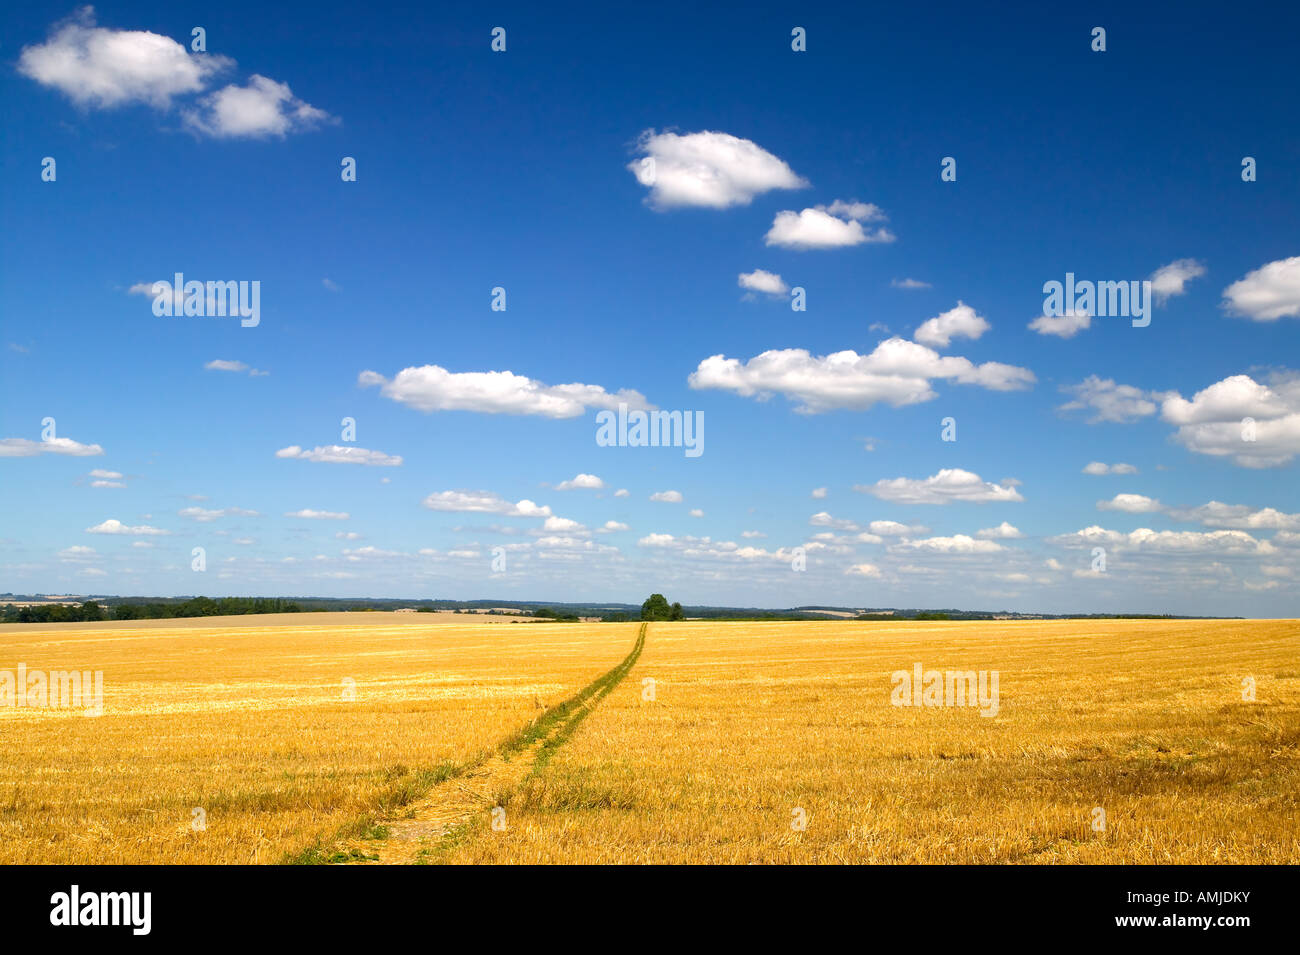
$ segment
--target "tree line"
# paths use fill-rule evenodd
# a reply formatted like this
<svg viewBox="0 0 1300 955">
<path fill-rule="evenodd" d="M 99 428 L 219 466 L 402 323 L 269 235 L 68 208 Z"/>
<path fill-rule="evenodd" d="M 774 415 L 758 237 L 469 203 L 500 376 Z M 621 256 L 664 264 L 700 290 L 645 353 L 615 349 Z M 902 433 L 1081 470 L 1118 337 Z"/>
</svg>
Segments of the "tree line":
<svg viewBox="0 0 1300 955">
<path fill-rule="evenodd" d="M 106 606 L 92 600 L 78 604 L 49 604 L 19 607 L 13 604 L 6 604 L 0 607 L 0 623 L 46 623 L 179 618 L 226 615 L 285 613 L 302 612 L 302 608 L 295 602 L 279 598 L 259 598 L 229 597 L 214 599 L 200 596 L 183 601 L 172 602 L 125 603 Z"/>
</svg>

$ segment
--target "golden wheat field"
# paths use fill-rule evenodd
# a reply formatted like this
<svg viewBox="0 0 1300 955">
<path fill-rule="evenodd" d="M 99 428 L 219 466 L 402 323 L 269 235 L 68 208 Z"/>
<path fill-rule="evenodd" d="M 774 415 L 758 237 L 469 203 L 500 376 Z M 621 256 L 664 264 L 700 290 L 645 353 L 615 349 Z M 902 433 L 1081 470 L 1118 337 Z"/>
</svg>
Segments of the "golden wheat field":
<svg viewBox="0 0 1300 955">
<path fill-rule="evenodd" d="M 273 863 L 349 823 L 408 797 L 449 767 L 480 758 L 506 736 L 616 663 L 636 633 L 632 624 L 551 626 L 475 623 L 426 625 L 395 614 L 304 614 L 248 620 L 233 618 L 89 625 L 11 626 L 0 629 L 0 670 L 103 670 L 103 716 L 87 717 L 79 710 L 0 707 L 0 863 Z M 194 809 L 201 809 L 205 829 L 196 829 Z"/>
<path fill-rule="evenodd" d="M 1300 628 L 1296 621 L 1030 621 L 953 623 L 655 623 L 636 667 L 545 766 L 503 801 L 507 825 L 500 831 L 477 819 L 472 837 L 451 841 L 439 858 L 449 862 L 968 863 L 1203 863 L 1300 861 Z M 924 668 L 1000 671 L 998 716 L 981 717 L 977 708 L 892 706 L 891 672 Z M 1255 678 L 1255 703 L 1242 699 L 1244 677 Z M 1105 830 L 1093 831 L 1096 808 L 1105 810 Z"/>
<path fill-rule="evenodd" d="M 420 843 L 396 857 L 446 863 L 835 863 L 839 862 L 1184 863 L 1300 862 L 1300 624 L 1295 621 L 690 622 L 650 624 L 639 656 L 632 652 L 639 624 L 496 625 L 399 622 L 386 615 L 305 615 L 240 627 L 235 618 L 149 626 L 8 627 L 0 631 L 0 668 L 103 669 L 104 714 L 0 707 L 0 862 L 244 863 L 301 859 L 306 848 L 370 839 L 376 848 L 442 789 L 457 787 L 464 814 L 454 825 L 414 827 Z M 996 716 L 971 705 L 900 706 L 894 673 L 922 670 L 998 672 Z M 548 736 L 502 762 L 501 744 L 595 681 L 602 687 Z M 194 809 L 203 808 L 206 829 L 193 826 Z"/>
</svg>

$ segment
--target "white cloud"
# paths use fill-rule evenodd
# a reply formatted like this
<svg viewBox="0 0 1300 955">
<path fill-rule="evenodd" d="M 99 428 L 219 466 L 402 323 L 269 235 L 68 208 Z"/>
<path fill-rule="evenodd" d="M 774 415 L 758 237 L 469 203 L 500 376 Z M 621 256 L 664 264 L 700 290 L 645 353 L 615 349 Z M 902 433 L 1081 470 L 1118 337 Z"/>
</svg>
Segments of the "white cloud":
<svg viewBox="0 0 1300 955">
<path fill-rule="evenodd" d="M 617 410 L 620 403 L 626 403 L 631 410 L 648 410 L 653 408 L 639 392 L 631 390 L 609 393 L 599 386 L 576 383 L 552 386 L 508 371 L 453 373 L 437 365 L 404 368 L 391 381 L 372 371 L 362 371 L 358 380 L 362 387 L 379 386 L 386 397 L 425 412 L 459 410 L 496 414 L 537 415 L 558 419 L 576 417 L 585 413 L 588 407 Z"/>
<path fill-rule="evenodd" d="M 890 536 L 910 536 L 928 532 L 929 528 L 921 525 L 911 525 L 889 520 L 876 520 L 868 523 L 868 529 L 873 535 Z"/>
<path fill-rule="evenodd" d="M 738 277 L 738 285 L 746 290 L 760 292 L 772 296 L 783 296 L 789 291 L 789 287 L 778 274 L 771 273 L 761 269 L 757 269 L 749 273 L 740 273 Z"/>
<path fill-rule="evenodd" d="M 599 532 L 606 533 L 625 531 L 630 529 L 628 524 L 609 519 L 599 530 Z"/>
<path fill-rule="evenodd" d="M 860 530 L 857 524 L 851 520 L 834 518 L 830 513 L 823 511 L 810 516 L 809 522 L 810 526 L 827 527 L 847 531 L 856 531 Z"/>
<path fill-rule="evenodd" d="M 91 547 L 82 545 L 73 545 L 58 552 L 58 556 L 61 561 L 75 563 L 96 559 L 98 555 L 95 549 Z"/>
<path fill-rule="evenodd" d="M 627 167 L 642 185 L 650 188 L 649 204 L 659 209 L 683 206 L 718 208 L 749 204 L 755 196 L 774 189 L 798 189 L 809 185 L 783 161 L 751 141 L 721 132 L 710 131 L 682 134 L 647 129 L 639 138 L 636 151 L 642 158 L 633 160 Z"/>
<path fill-rule="evenodd" d="M 1164 398 L 1161 419 L 1177 427 L 1174 438 L 1191 451 L 1212 456 L 1231 456 L 1237 465 L 1254 468 L 1272 467 L 1284 464 L 1300 453 L 1300 374 L 1286 372 L 1272 375 L 1266 385 L 1246 375 L 1230 376 L 1198 392 L 1189 401 L 1174 391 Z"/>
<path fill-rule="evenodd" d="M 492 513 L 515 517 L 551 517 L 552 512 L 549 506 L 540 506 L 526 499 L 513 503 L 493 493 L 485 491 L 449 491 L 431 493 L 423 502 L 424 507 L 437 511 L 485 513 Z"/>
<path fill-rule="evenodd" d="M 586 527 L 576 520 L 551 515 L 545 519 L 542 530 L 553 533 L 572 534 L 586 532 Z"/>
<path fill-rule="evenodd" d="M 1002 545 L 987 539 L 978 540 L 967 535 L 958 534 L 950 537 L 935 537 L 904 541 L 891 546 L 891 550 L 928 552 L 940 554 L 987 554 L 1000 552 L 1006 549 Z"/>
<path fill-rule="evenodd" d="M 827 497 L 828 491 L 827 487 L 820 487 L 814 489 L 811 493 L 811 498 L 816 499 L 823 499 Z"/>
<path fill-rule="evenodd" d="M 179 510 L 177 515 L 200 522 L 210 522 L 223 517 L 240 516 L 247 516 L 251 517 L 260 516 L 256 511 L 233 507 L 221 509 L 207 509 L 199 507 L 189 507 Z"/>
<path fill-rule="evenodd" d="M 284 516 L 288 517 L 317 520 L 346 520 L 350 518 L 350 514 L 346 512 L 338 512 L 322 511 L 311 509 L 303 509 L 293 512 L 287 512 Z"/>
<path fill-rule="evenodd" d="M 295 445 L 278 450 L 275 454 L 277 458 L 298 459 L 321 463 L 347 463 L 371 466 L 400 466 L 403 462 L 403 457 L 350 445 L 319 446 L 311 450 L 307 450 Z"/>
<path fill-rule="evenodd" d="M 225 57 L 190 53 L 176 40 L 147 31 L 117 30 L 96 26 L 92 7 L 82 7 L 72 19 L 55 26 L 45 43 L 24 47 L 19 58 L 18 72 L 42 84 L 59 90 L 81 106 L 109 108 L 135 102 L 145 103 L 162 110 L 170 106 L 173 97 L 201 91 L 210 77 L 234 62 Z"/>
<path fill-rule="evenodd" d="M 283 137 L 289 133 L 313 129 L 322 123 L 336 120 L 327 113 L 295 97 L 287 84 L 254 73 L 245 86 L 229 85 L 204 97 L 196 109 L 185 110 L 182 115 L 186 125 L 196 132 L 215 138 L 254 138 Z"/>
<path fill-rule="evenodd" d="M 1060 316 L 1043 315 L 1036 318 L 1028 324 L 1028 328 L 1037 332 L 1042 335 L 1052 335 L 1065 339 L 1071 338 L 1079 332 L 1090 328 L 1091 318 L 1089 314 L 1070 311 Z"/>
<path fill-rule="evenodd" d="M 1138 469 L 1133 465 L 1121 462 L 1111 465 L 1102 462 L 1092 461 L 1082 469 L 1082 473 L 1096 476 L 1113 475 L 1132 475 L 1138 473 Z"/>
<path fill-rule="evenodd" d="M 237 373 L 247 371 L 250 376 L 255 377 L 269 375 L 266 371 L 251 367 L 241 361 L 216 359 L 208 362 L 203 366 L 207 370 L 227 371 Z M 133 285 L 132 290 L 138 287 Z"/>
<path fill-rule="evenodd" d="M 362 535 L 357 532 L 344 532 L 340 531 L 335 534 L 336 539 L 351 541 L 361 539 Z"/>
<path fill-rule="evenodd" d="M 759 539 L 764 538 L 768 535 L 762 532 L 753 530 L 747 530 L 742 532 L 741 537 L 745 539 Z"/>
<path fill-rule="evenodd" d="M 630 496 L 630 492 L 626 488 L 621 488 L 614 492 L 614 498 L 625 498 Z"/>
<path fill-rule="evenodd" d="M 557 485 L 555 489 L 562 491 L 577 489 L 602 489 L 606 486 L 602 479 L 593 474 L 579 473 L 572 479 L 563 481 Z"/>
<path fill-rule="evenodd" d="M 990 502 L 1020 502 L 1024 499 L 1015 488 L 985 481 L 976 474 L 960 469 L 943 469 L 934 475 L 923 479 L 898 478 L 881 480 L 870 486 L 856 485 L 853 490 L 871 494 L 881 499 L 904 504 L 928 504 L 941 505 L 955 501 L 985 503 Z"/>
<path fill-rule="evenodd" d="M 982 539 L 1018 539 L 1024 536 L 1020 530 L 1004 521 L 999 526 L 982 529 L 977 531 L 975 537 Z"/>
<path fill-rule="evenodd" d="M 138 536 L 159 536 L 171 534 L 170 532 L 147 525 L 128 526 L 116 519 L 108 519 L 102 523 L 86 529 L 86 533 Z"/>
<path fill-rule="evenodd" d="M 873 564 L 867 563 L 859 563 L 851 566 L 844 571 L 846 575 L 860 576 L 869 578 L 878 579 L 883 577 L 883 573 L 879 567 Z"/>
<path fill-rule="evenodd" d="M 1157 305 L 1162 305 L 1171 297 L 1184 294 L 1186 282 L 1204 275 L 1206 270 L 1203 264 L 1193 259 L 1186 258 L 1177 260 L 1159 268 L 1150 277 L 1152 291 Z"/>
<path fill-rule="evenodd" d="M 1184 509 L 1170 508 L 1167 513 L 1171 518 L 1181 521 L 1198 522 L 1208 527 L 1250 530 L 1266 529 L 1300 531 L 1300 514 L 1286 513 L 1269 507 L 1257 509 L 1244 505 L 1229 505 L 1216 500 L 1197 507 Z"/>
<path fill-rule="evenodd" d="M 886 217 L 878 207 L 864 203 L 847 203 L 837 200 L 829 206 L 806 208 L 797 213 L 792 210 L 778 212 L 764 241 L 768 245 L 804 250 L 844 247 L 868 243 L 888 243 L 895 241 L 895 237 L 884 225 L 873 229 L 863 229 L 863 222 L 886 221 Z"/>
<path fill-rule="evenodd" d="M 28 457 L 43 454 L 54 454 L 74 456 L 95 456 L 104 454 L 102 447 L 97 444 L 86 445 L 67 438 L 55 438 L 37 441 L 21 438 L 0 439 L 0 457 Z"/>
<path fill-rule="evenodd" d="M 102 488 L 125 488 L 127 484 L 117 481 L 99 479 L 91 482 L 91 487 Z"/>
<path fill-rule="evenodd" d="M 891 287 L 899 289 L 914 290 L 932 288 L 931 284 L 923 281 L 912 278 L 907 278 L 899 279 L 895 278 L 890 281 Z"/>
<path fill-rule="evenodd" d="M 978 315 L 974 309 L 959 301 L 954 308 L 926 321 L 919 327 L 914 335 L 914 340 L 923 344 L 935 347 L 947 347 L 953 337 L 960 337 L 978 339 L 990 326 L 986 319 Z"/>
<path fill-rule="evenodd" d="M 1096 546 L 1104 546 L 1118 551 L 1145 551 L 1170 554 L 1223 553 L 1273 553 L 1276 549 L 1267 541 L 1261 541 L 1240 530 L 1218 530 L 1210 532 L 1180 531 L 1155 531 L 1149 528 L 1140 528 L 1127 534 L 1094 525 L 1073 533 L 1051 538 L 1050 542 L 1073 548 L 1090 548 Z"/>
<path fill-rule="evenodd" d="M 1074 399 L 1058 407 L 1059 412 L 1088 409 L 1094 412 L 1088 423 L 1113 422 L 1123 423 L 1155 414 L 1158 409 L 1157 402 L 1166 395 L 1159 392 L 1148 392 L 1131 385 L 1120 385 L 1111 379 L 1102 379 L 1094 374 L 1077 385 L 1061 387 L 1062 392 L 1075 395 Z"/>
<path fill-rule="evenodd" d="M 1101 510 L 1121 511 L 1127 513 L 1149 513 L 1161 511 L 1163 507 L 1158 500 L 1143 495 L 1131 493 L 1121 493 L 1116 495 L 1109 501 L 1098 501 L 1096 507 Z"/>
<path fill-rule="evenodd" d="M 123 478 L 123 474 L 119 472 L 102 469 L 93 469 L 89 474 L 91 477 L 110 480 L 119 480 Z"/>
<path fill-rule="evenodd" d="M 1223 306 L 1229 313 L 1250 318 L 1257 321 L 1273 321 L 1283 317 L 1300 317 L 1300 255 L 1271 262 L 1251 272 L 1225 289 L 1223 293 Z"/>
<path fill-rule="evenodd" d="M 962 357 L 941 355 L 926 346 L 894 337 L 882 342 L 867 356 L 848 350 L 815 358 L 805 349 L 769 350 L 745 362 L 718 354 L 701 361 L 688 380 L 693 389 L 720 389 L 764 401 L 775 392 L 799 403 L 795 411 L 811 414 L 838 409 L 867 410 L 879 401 L 898 407 L 929 401 L 938 395 L 931 386 L 931 379 L 943 379 L 1000 391 L 1025 389 L 1037 380 L 1030 370 L 996 362 L 977 365 Z"/>
<path fill-rule="evenodd" d="M 654 502 L 677 503 L 683 502 L 683 496 L 679 491 L 673 490 L 664 491 L 652 493 L 648 499 Z"/>
</svg>

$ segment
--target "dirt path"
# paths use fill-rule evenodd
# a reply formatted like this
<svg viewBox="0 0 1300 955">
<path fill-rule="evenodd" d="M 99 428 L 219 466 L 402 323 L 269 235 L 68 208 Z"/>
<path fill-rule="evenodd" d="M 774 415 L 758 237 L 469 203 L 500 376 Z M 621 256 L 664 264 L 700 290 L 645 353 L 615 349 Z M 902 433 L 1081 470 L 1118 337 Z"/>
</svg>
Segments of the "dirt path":
<svg viewBox="0 0 1300 955">
<path fill-rule="evenodd" d="M 427 794 L 403 807 L 399 815 L 383 820 L 373 831 L 381 838 L 355 838 L 342 841 L 331 856 L 342 864 L 415 864 L 425 861 L 425 857 L 443 841 L 469 825 L 479 814 L 488 814 L 531 773 L 540 771 L 558 747 L 562 745 L 591 710 L 618 685 L 635 663 L 644 645 L 648 624 L 642 622 L 633 649 L 623 661 L 565 701 L 549 709 L 531 725 L 484 760 L 433 787 Z"/>
</svg>

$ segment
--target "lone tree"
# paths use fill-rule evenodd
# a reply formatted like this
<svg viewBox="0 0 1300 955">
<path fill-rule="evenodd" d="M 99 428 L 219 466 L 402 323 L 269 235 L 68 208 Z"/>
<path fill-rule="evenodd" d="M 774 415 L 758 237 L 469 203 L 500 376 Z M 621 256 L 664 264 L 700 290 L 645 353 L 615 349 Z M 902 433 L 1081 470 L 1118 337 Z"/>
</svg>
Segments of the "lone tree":
<svg viewBox="0 0 1300 955">
<path fill-rule="evenodd" d="M 684 612 L 680 603 L 675 602 L 670 606 L 663 594 L 654 593 L 641 606 L 640 619 L 644 621 L 684 620 Z"/>
</svg>

